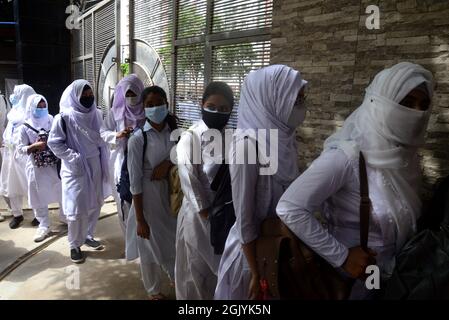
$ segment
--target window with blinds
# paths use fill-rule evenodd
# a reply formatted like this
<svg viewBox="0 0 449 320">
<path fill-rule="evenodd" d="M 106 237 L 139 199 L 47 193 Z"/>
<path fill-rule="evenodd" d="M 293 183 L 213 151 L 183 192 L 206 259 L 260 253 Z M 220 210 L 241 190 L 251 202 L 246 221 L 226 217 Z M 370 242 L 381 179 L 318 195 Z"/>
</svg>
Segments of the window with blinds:
<svg viewBox="0 0 449 320">
<path fill-rule="evenodd" d="M 234 91 L 237 103 L 240 95 L 240 89 L 246 75 L 252 70 L 260 68 L 269 64 L 273 0 L 129 0 L 130 10 L 129 32 L 135 40 L 147 43 L 159 54 L 169 85 L 171 102 L 182 126 L 187 127 L 201 118 L 200 102 L 205 86 L 212 81 L 223 81 L 229 84 Z M 73 30 L 72 56 L 73 78 L 86 77 L 95 86 L 99 79 L 100 65 L 105 51 L 115 38 L 115 9 L 116 0 L 104 0 L 100 6 L 84 16 L 82 30 Z M 230 122 L 231 127 L 236 126 L 237 104 Z M 145 60 L 138 63 L 145 64 Z"/>
<path fill-rule="evenodd" d="M 175 111 L 183 127 L 187 127 L 201 118 L 201 99 L 205 86 L 212 81 L 222 81 L 228 83 L 234 91 L 236 104 L 229 123 L 229 127 L 235 127 L 237 123 L 238 100 L 240 96 L 240 89 L 244 79 L 251 70 L 258 69 L 269 64 L 270 56 L 270 31 L 272 20 L 273 0 L 178 0 L 176 38 L 174 45 L 176 53 Z"/>
<path fill-rule="evenodd" d="M 205 34 L 206 28 L 207 1 L 203 0 L 179 0 L 178 9 L 178 14 L 177 23 L 178 27 L 177 38 L 179 39 L 203 35 Z"/>
<path fill-rule="evenodd" d="M 213 33 L 228 31 L 247 30 L 271 27 L 272 19 L 272 14 L 273 0 L 214 0 L 213 23 Z"/>
<path fill-rule="evenodd" d="M 212 64 L 212 81 L 219 81 L 226 82 L 233 90 L 235 98 L 235 106 L 228 125 L 231 127 L 236 127 L 237 123 L 237 117 L 238 103 L 240 96 L 240 89 L 247 74 L 252 70 L 256 70 L 269 64 L 270 58 L 270 41 L 263 41 L 259 42 L 244 43 L 213 47 Z"/>
<path fill-rule="evenodd" d="M 201 113 L 199 107 L 204 87 L 204 45 L 194 45 L 190 46 L 185 46 L 178 48 L 177 53 L 176 67 L 177 69 L 175 96 L 175 112 L 180 120 L 180 125 L 185 128 L 189 127 L 193 123 L 201 118 Z"/>
<path fill-rule="evenodd" d="M 160 57 L 166 72 L 170 84 L 171 82 L 171 69 L 172 63 L 171 58 L 173 34 L 173 25 L 174 21 L 173 12 L 173 1 L 163 0 L 135 0 L 130 2 L 133 9 L 134 21 L 133 25 L 134 27 L 133 34 L 135 39 L 140 39 L 146 42 L 156 50 Z"/>
</svg>

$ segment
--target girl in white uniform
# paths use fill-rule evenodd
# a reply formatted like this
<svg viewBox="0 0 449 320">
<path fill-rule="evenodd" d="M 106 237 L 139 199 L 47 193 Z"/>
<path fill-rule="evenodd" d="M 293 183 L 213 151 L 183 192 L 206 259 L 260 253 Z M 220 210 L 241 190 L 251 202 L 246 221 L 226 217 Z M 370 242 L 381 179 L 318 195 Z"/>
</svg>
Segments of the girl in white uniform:
<svg viewBox="0 0 449 320">
<path fill-rule="evenodd" d="M 23 197 L 27 195 L 27 180 L 25 170 L 27 158 L 17 152 L 17 147 L 20 134 L 19 130 L 25 119 L 26 109 L 26 105 L 28 97 L 35 93 L 34 89 L 24 84 L 15 86 L 13 95 L 9 96 L 12 107 L 7 116 L 8 123 L 3 135 L 2 162 L 2 166 L 0 174 L 1 185 L 0 186 L 0 192 L 5 198 L 13 217 L 9 225 L 13 229 L 18 228 L 24 219 L 23 216 Z"/>
<path fill-rule="evenodd" d="M 387 279 L 391 274 L 394 267 L 394 256 L 416 230 L 416 221 L 421 209 L 421 202 L 419 197 L 420 173 L 417 148 L 424 143 L 424 137 L 430 113 L 430 108 L 433 86 L 432 74 L 421 66 L 410 63 L 401 63 L 379 73 L 367 89 L 363 104 L 345 121 L 343 128 L 326 140 L 323 153 L 312 164 L 289 188 L 282 197 L 277 207 L 278 214 L 291 230 L 310 247 L 332 265 L 353 278 L 364 278 L 367 265 L 377 263 L 381 272 L 382 279 Z M 372 204 L 368 244 L 371 249 L 366 252 L 360 248 L 359 207 L 360 200 L 359 183 L 359 150 L 366 157 L 369 192 Z M 350 299 L 362 299 L 372 297 L 375 292 L 369 292 L 362 281 L 356 281 Z M 328 229 L 324 228 L 312 214 L 320 209 L 328 224 Z"/>
<path fill-rule="evenodd" d="M 137 247 L 143 282 L 146 290 L 151 299 L 165 299 L 161 291 L 162 271 L 166 272 L 170 279 L 174 280 L 176 219 L 171 212 L 169 201 L 169 193 L 167 175 L 172 164 L 170 160 L 170 151 L 176 144 L 170 140 L 171 130 L 175 129 L 176 125 L 172 116 L 168 114 L 166 93 L 159 87 L 154 86 L 145 89 L 142 94 L 142 99 L 148 121 L 143 129 L 135 132 L 128 141 L 128 168 L 133 199 L 128 221 L 127 234 L 127 243 L 133 242 L 132 238 L 137 236 Z M 132 253 L 127 252 L 127 259 L 135 258 Z M 144 134 L 147 142 L 144 151 Z"/>
<path fill-rule="evenodd" d="M 282 194 L 298 174 L 295 128 L 303 121 L 305 116 L 304 95 L 304 88 L 307 82 L 302 79 L 299 72 L 289 67 L 281 65 L 274 65 L 250 73 L 245 80 L 242 89 L 238 114 L 238 129 L 278 129 L 278 141 L 270 141 L 267 133 L 266 149 L 270 149 L 270 143 L 278 143 L 278 171 L 273 175 L 260 175 L 258 164 L 236 164 L 236 151 L 233 143 L 230 150 L 230 168 L 233 199 L 236 217 L 236 221 L 227 238 L 225 249 L 219 266 L 217 287 L 215 293 L 215 299 L 256 299 L 259 293 L 259 277 L 255 255 L 255 241 L 259 235 L 261 222 L 266 218 L 274 216 L 277 203 Z M 237 131 L 233 138 L 236 145 L 247 139 L 245 154 L 250 150 L 256 150 L 256 141 L 252 138 L 247 138 L 244 132 Z"/>
<path fill-rule="evenodd" d="M 100 135 L 100 128 L 102 120 L 101 111 L 96 108 L 92 88 L 87 80 L 75 80 L 63 93 L 60 103 L 60 114 L 55 117 L 51 130 L 48 142 L 49 146 L 56 156 L 62 159 L 61 174 L 63 193 L 62 199 L 64 212 L 68 222 L 68 238 L 71 251 L 71 258 L 74 263 L 81 263 L 85 261 L 84 253 L 79 248 L 84 244 L 94 249 L 101 249 L 102 245 L 94 239 L 94 233 L 104 199 L 111 194 L 108 165 L 109 157 L 109 151 L 106 144 Z"/>
<path fill-rule="evenodd" d="M 210 237 L 210 223 L 208 219 L 208 209 L 214 200 L 215 192 L 211 189 L 211 185 L 222 162 L 213 160 L 223 158 L 225 148 L 224 147 L 225 127 L 231 114 L 234 102 L 232 89 L 226 83 L 218 82 L 212 82 L 206 89 L 203 96 L 202 105 L 203 119 L 191 127 L 188 131 L 183 134 L 177 146 L 178 167 L 181 184 L 184 196 L 178 218 L 176 252 L 175 280 L 176 288 L 176 296 L 178 300 L 209 300 L 213 298 L 217 280 L 218 267 L 221 256 L 214 253 Z M 217 154 L 218 150 L 211 154 L 209 138 L 203 138 L 203 134 L 207 134 L 210 129 L 220 130 L 222 137 L 222 155 Z M 195 146 L 199 146 L 201 154 L 201 164 L 194 163 L 192 152 L 196 152 Z"/>
<path fill-rule="evenodd" d="M 26 122 L 20 128 L 20 137 L 18 145 L 18 152 L 28 158 L 26 165 L 26 172 L 28 183 L 28 197 L 29 205 L 33 209 L 36 219 L 40 222 L 34 240 L 36 242 L 42 241 L 50 234 L 50 223 L 48 205 L 52 203 L 60 203 L 60 209 L 62 207 L 61 200 L 62 196 L 61 181 L 58 176 L 56 162 L 49 166 L 37 167 L 33 159 L 33 154 L 38 151 L 43 151 L 47 146 L 46 141 L 38 141 L 39 137 L 35 130 L 39 131 L 44 130 L 48 133 L 54 118 L 48 114 L 47 100 L 41 95 L 35 94 L 28 97 Z M 60 212 L 61 220 L 65 221 L 61 209 Z"/>
<path fill-rule="evenodd" d="M 115 89 L 113 103 L 111 110 L 107 115 L 101 130 L 101 134 L 104 140 L 109 144 L 111 152 L 110 155 L 110 177 L 112 190 L 112 194 L 116 203 L 120 226 L 125 235 L 126 229 L 126 222 L 128 217 L 129 209 L 131 204 L 121 200 L 117 190 L 117 186 L 120 179 L 120 175 L 129 135 L 133 131 L 143 126 L 145 122 L 145 115 L 143 105 L 141 100 L 141 94 L 144 88 L 144 84 L 134 73 L 120 80 Z"/>
</svg>

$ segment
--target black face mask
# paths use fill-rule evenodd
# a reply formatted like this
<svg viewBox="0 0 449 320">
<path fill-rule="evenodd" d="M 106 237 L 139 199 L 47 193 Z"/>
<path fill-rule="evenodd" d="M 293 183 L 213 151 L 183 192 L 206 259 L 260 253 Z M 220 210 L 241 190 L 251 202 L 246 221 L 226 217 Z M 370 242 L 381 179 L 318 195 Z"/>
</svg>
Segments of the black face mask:
<svg viewBox="0 0 449 320">
<path fill-rule="evenodd" d="M 93 96 L 89 96 L 85 97 L 82 96 L 80 99 L 80 102 L 82 106 L 88 109 L 91 108 L 94 102 L 94 98 Z"/>
<path fill-rule="evenodd" d="M 213 129 L 222 130 L 226 125 L 227 124 L 230 117 L 231 113 L 224 113 L 212 112 L 208 111 L 203 108 L 202 109 L 202 118 L 205 123 L 209 128 Z"/>
</svg>

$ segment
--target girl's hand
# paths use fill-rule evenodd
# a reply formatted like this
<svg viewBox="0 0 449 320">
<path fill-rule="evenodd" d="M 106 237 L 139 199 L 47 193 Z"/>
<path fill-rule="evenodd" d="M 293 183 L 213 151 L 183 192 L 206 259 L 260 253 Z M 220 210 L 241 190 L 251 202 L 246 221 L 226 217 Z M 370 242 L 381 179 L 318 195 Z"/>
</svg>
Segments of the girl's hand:
<svg viewBox="0 0 449 320">
<path fill-rule="evenodd" d="M 124 138 L 129 136 L 130 134 L 133 130 L 131 127 L 129 127 L 124 130 L 119 132 L 117 132 L 116 137 L 118 139 Z"/>
<path fill-rule="evenodd" d="M 249 286 L 249 294 L 248 298 L 251 300 L 257 300 L 260 294 L 260 278 L 258 274 L 252 274 L 251 280 Z"/>
<path fill-rule="evenodd" d="M 370 265 L 376 264 L 376 260 L 375 257 L 377 253 L 370 249 L 368 249 L 368 253 L 363 250 L 360 246 L 357 247 L 349 248 L 349 252 L 345 262 L 342 267 L 352 277 L 356 279 L 358 278 L 363 279 L 366 277 L 366 268 Z"/>
<path fill-rule="evenodd" d="M 155 168 L 153 170 L 151 180 L 161 180 L 167 177 L 168 175 L 169 169 L 170 169 L 172 165 L 170 161 L 166 160 L 161 163 Z"/>
<path fill-rule="evenodd" d="M 145 221 L 141 221 L 143 222 L 137 222 L 137 235 L 142 238 L 145 239 L 149 240 L 150 238 L 150 229 L 148 225 Z"/>
<path fill-rule="evenodd" d="M 38 142 L 33 143 L 35 144 L 30 145 L 28 149 L 28 153 L 37 152 L 37 151 L 41 151 L 45 150 L 46 146 L 47 146 L 46 142 L 40 141 Z"/>
</svg>

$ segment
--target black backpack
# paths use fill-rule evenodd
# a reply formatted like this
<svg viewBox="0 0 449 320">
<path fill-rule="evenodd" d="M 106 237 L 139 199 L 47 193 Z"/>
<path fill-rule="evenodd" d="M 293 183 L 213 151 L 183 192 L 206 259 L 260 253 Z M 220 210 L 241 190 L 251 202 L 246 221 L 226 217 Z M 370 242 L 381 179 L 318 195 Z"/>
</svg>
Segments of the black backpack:
<svg viewBox="0 0 449 320">
<path fill-rule="evenodd" d="M 420 232 L 409 241 L 406 244 L 397 256 L 395 269 L 392 276 L 386 284 L 385 290 L 383 298 L 388 300 L 393 299 L 449 299 L 449 176 L 440 185 L 434 195 L 429 212 L 423 214 L 423 217 L 428 219 L 430 216 L 433 221 L 427 224 L 429 228 Z M 434 227 L 438 224 L 438 228 Z"/>
<path fill-rule="evenodd" d="M 132 202 L 132 195 L 130 189 L 130 181 L 128 168 L 127 164 L 127 160 L 128 154 L 126 150 L 125 154 L 124 159 L 122 163 L 120 175 L 119 182 L 116 186 L 121 200 L 122 202 L 125 201 L 129 203 L 130 205 Z M 145 154 L 147 143 L 147 136 L 142 127 L 141 129 L 144 140 L 143 149 L 143 154 L 142 163 L 144 162 L 145 158 Z"/>
<path fill-rule="evenodd" d="M 231 228 L 236 220 L 232 197 L 232 189 L 229 169 L 229 165 L 223 162 L 211 184 L 211 189 L 216 192 L 215 197 L 211 206 L 209 209 L 210 233 L 211 245 L 213 246 L 215 254 L 220 255 L 223 253 L 227 237 Z"/>
</svg>

